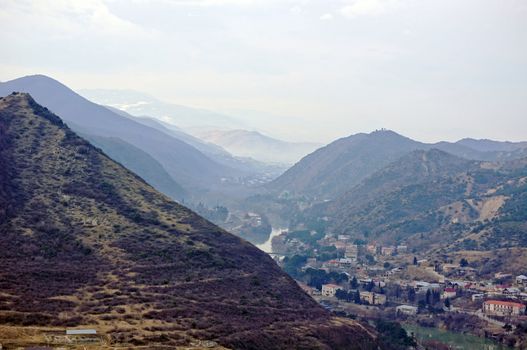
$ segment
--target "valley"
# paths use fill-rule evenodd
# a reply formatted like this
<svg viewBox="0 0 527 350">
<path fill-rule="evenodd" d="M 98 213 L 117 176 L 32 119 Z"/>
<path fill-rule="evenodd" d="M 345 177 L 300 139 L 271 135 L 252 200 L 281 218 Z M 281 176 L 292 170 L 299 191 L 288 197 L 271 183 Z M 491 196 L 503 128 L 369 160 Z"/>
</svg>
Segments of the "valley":
<svg viewBox="0 0 527 350">
<path fill-rule="evenodd" d="M 0 0 L 0 350 L 527 350 L 527 0 L 427 1 L 401 0 Z"/>
<path fill-rule="evenodd" d="M 306 155 L 286 171 L 283 166 L 232 155 L 219 144 L 201 140 L 165 123 L 92 104 L 47 78 L 37 77 L 16 82 L 23 90 L 36 92 L 41 101 L 54 101 L 55 94 L 87 108 L 87 112 L 115 121 L 102 128 L 78 117 L 80 109 L 64 109 L 62 102 L 52 106 L 70 116 L 66 121 L 88 141 L 78 138 L 58 117 L 23 93 L 4 97 L 4 133 L 11 134 L 2 159 L 13 164 L 3 176 L 16 172 L 29 182 L 13 183 L 4 181 L 3 208 L 15 198 L 34 198 L 16 209 L 4 209 L 4 231 L 13 235 L 3 241 L 4 249 L 11 250 L 10 239 L 23 231 L 30 235 L 19 242 L 29 254 L 67 265 L 78 256 L 93 269 L 82 273 L 72 265 L 67 291 L 57 284 L 33 304 L 54 300 L 46 309 L 26 309 L 12 300 L 34 294 L 18 285 L 5 284 L 8 291 L 3 294 L 5 332 L 24 336 L 0 340 L 4 345 L 20 341 L 37 342 L 63 342 L 64 327 L 96 327 L 98 336 L 80 343 L 96 342 L 99 346 L 156 344 L 200 348 L 275 348 L 268 340 L 285 336 L 273 326 L 266 330 L 267 319 L 260 312 L 279 312 L 284 329 L 307 332 L 300 319 L 309 319 L 319 343 L 324 348 L 326 332 L 343 328 L 346 335 L 341 340 L 343 345 L 360 334 L 362 350 L 373 340 L 397 334 L 391 349 L 404 349 L 414 343 L 425 344 L 428 340 L 406 334 L 399 325 L 439 328 L 491 339 L 489 344 L 524 345 L 522 308 L 517 316 L 489 314 L 484 308 L 485 302 L 527 303 L 526 290 L 520 277 L 527 273 L 526 213 L 527 149 L 525 143 L 506 143 L 464 139 L 454 143 L 423 144 L 388 130 L 348 136 Z M 51 261 L 49 265 L 21 264 L 34 275 L 60 276 Z M 48 176 L 35 193 L 16 194 L 30 184 L 29 171 Z M 12 281 L 20 275 L 14 264 L 19 255 L 7 258 L 3 280 Z M 222 228 L 212 225 L 178 204 L 170 203 L 169 196 Z M 40 83 L 58 89 L 50 95 L 39 95 Z M 172 170 L 192 159 L 196 168 Z M 0 84 L 0 93 L 18 86 L 9 82 Z M 258 329 L 239 325 L 252 317 Z M 226 279 L 243 290 L 233 291 L 225 286 Z M 66 209 L 59 215 L 51 203 L 58 203 Z M 22 163 L 18 163 L 25 147 L 31 150 Z M 22 124 L 10 124 L 18 118 L 30 118 Z M 44 245 L 46 238 L 67 234 Z M 138 134 L 152 135 L 147 144 Z M 17 218 L 22 207 L 30 214 Z M 54 151 L 38 152 L 44 144 Z M 53 165 L 66 172 L 54 174 Z M 122 165 L 139 174 L 126 173 Z M 72 245 L 56 243 L 74 239 Z M 59 195 L 46 194 L 53 187 Z M 233 319 L 221 319 L 225 311 Z M 243 333 L 226 335 L 236 329 Z M 302 304 L 302 312 L 292 312 Z M 28 334 L 27 325 L 36 327 Z M 52 125 L 38 120 L 45 117 Z M 86 317 L 75 317 L 81 310 Z"/>
</svg>

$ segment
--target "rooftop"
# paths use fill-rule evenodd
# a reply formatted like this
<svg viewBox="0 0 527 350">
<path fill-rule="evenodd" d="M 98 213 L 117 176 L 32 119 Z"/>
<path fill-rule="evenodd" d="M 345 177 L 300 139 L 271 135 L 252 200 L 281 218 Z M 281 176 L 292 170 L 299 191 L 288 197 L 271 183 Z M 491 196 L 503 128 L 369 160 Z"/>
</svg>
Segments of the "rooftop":
<svg viewBox="0 0 527 350">
<path fill-rule="evenodd" d="M 520 303 L 514 302 L 505 301 L 493 300 L 488 300 L 483 303 L 488 304 L 499 305 L 513 307 L 525 307 L 525 305 Z"/>
<path fill-rule="evenodd" d="M 66 332 L 67 335 L 93 335 L 97 334 L 97 331 L 94 329 L 67 329 Z"/>
</svg>

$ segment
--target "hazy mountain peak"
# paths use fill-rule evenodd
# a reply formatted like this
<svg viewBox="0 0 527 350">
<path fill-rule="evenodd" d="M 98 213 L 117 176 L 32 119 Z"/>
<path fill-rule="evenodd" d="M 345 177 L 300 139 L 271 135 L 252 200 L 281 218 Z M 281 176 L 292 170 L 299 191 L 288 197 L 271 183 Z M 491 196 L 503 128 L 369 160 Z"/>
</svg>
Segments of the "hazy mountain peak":
<svg viewBox="0 0 527 350">
<path fill-rule="evenodd" d="M 196 136 L 206 141 L 220 146 L 235 155 L 243 157 L 250 157 L 260 161 L 274 163 L 294 163 L 310 152 L 321 146 L 315 143 L 301 143 L 289 142 L 281 140 L 265 135 L 259 131 L 238 129 L 226 130 L 210 130 L 199 132 L 194 132 Z"/>
</svg>

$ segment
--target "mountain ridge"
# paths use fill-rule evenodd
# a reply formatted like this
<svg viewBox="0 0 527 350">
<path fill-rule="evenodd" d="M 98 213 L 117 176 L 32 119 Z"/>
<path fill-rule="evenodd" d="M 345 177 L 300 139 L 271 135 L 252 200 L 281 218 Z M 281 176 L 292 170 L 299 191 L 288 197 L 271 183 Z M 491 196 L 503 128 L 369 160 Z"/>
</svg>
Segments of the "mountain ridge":
<svg viewBox="0 0 527 350">
<path fill-rule="evenodd" d="M 51 78 L 41 75 L 34 75 L 20 78 L 6 82 L 0 84 L 0 96 L 16 91 L 31 93 L 38 102 L 59 114 L 75 127 L 79 127 L 78 131 L 95 136 L 112 137 L 117 137 L 148 153 L 158 161 L 172 177 L 178 183 L 187 189 L 209 189 L 212 185 L 221 183 L 222 178 L 232 176 L 238 176 L 240 172 L 223 165 L 216 163 L 195 148 L 158 130 L 149 127 L 116 114 L 105 107 L 93 103 L 85 99 L 63 84 Z"/>
<path fill-rule="evenodd" d="M 518 143 L 517 148 L 508 152 L 495 150 L 487 151 L 479 151 L 458 143 L 440 142 L 429 144 L 413 140 L 390 130 L 381 129 L 368 134 L 361 133 L 342 138 L 331 143 L 306 156 L 282 175 L 267 185 L 267 189 L 274 193 L 288 192 L 293 195 L 303 195 L 312 197 L 316 200 L 333 199 L 352 188 L 365 178 L 386 166 L 411 151 L 437 149 L 468 159 L 487 161 L 505 160 L 523 157 L 527 156 L 527 148 L 523 148 L 522 144 Z"/>
<path fill-rule="evenodd" d="M 106 156 L 103 152 L 76 135 L 57 116 L 38 104 L 27 94 L 16 93 L 0 99 L 0 250 L 0 288 L 0 323 L 17 326 L 76 327 L 95 327 L 105 334 L 110 345 L 138 346 L 143 345 L 187 346 L 197 340 L 212 340 L 227 348 L 248 349 L 286 349 L 292 345 L 307 349 L 378 349 L 377 342 L 365 327 L 351 320 L 333 319 L 298 287 L 267 255 L 250 244 L 222 230 L 156 191 L 140 178 Z"/>
<path fill-rule="evenodd" d="M 265 135 L 258 131 L 252 130 L 234 129 L 228 130 L 213 130 L 198 132 L 200 131 L 193 132 L 196 136 L 211 143 L 218 145 L 235 155 L 246 157 L 250 157 L 260 161 L 271 163 L 277 163 L 294 164 L 304 156 L 315 149 L 320 145 L 316 143 L 298 142 L 289 142 L 281 140 Z"/>
<path fill-rule="evenodd" d="M 489 162 L 468 160 L 434 149 L 427 151 L 418 150 L 406 155 L 366 178 L 359 184 L 335 200 L 311 208 L 303 216 L 327 215 L 328 229 L 335 232 L 349 234 L 358 239 L 372 240 L 392 244 L 407 244 L 420 252 L 436 248 L 489 250 L 498 248 L 517 247 L 527 247 L 527 218 L 525 214 L 527 190 L 527 158 L 509 161 Z"/>
</svg>

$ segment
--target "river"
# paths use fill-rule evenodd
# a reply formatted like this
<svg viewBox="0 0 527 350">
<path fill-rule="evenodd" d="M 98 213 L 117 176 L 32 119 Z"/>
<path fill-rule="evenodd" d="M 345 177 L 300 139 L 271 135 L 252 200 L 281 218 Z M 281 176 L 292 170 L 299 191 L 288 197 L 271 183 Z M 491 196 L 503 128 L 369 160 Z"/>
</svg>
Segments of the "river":
<svg viewBox="0 0 527 350">
<path fill-rule="evenodd" d="M 493 341 L 475 336 L 474 335 L 458 333 L 436 328 L 428 328 L 412 325 L 402 325 L 408 332 L 414 334 L 418 341 L 428 340 L 436 340 L 451 346 L 454 350 L 507 350 L 512 348 L 504 346 Z"/>
<path fill-rule="evenodd" d="M 271 233 L 268 239 L 263 243 L 255 246 L 257 247 L 263 251 L 267 253 L 272 253 L 272 239 L 277 236 L 281 234 L 283 231 L 287 231 L 287 229 L 281 228 L 273 228 Z"/>
</svg>

